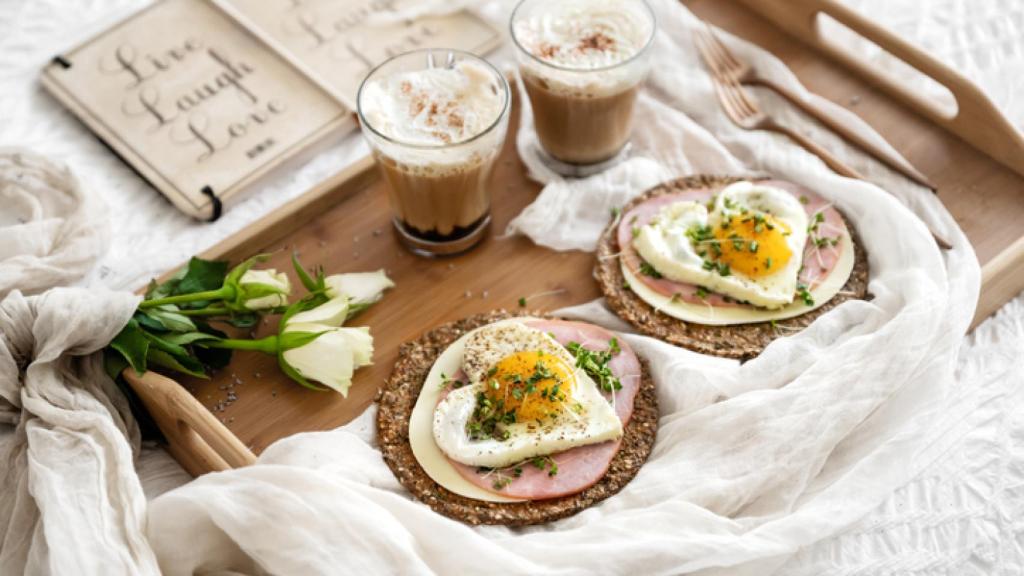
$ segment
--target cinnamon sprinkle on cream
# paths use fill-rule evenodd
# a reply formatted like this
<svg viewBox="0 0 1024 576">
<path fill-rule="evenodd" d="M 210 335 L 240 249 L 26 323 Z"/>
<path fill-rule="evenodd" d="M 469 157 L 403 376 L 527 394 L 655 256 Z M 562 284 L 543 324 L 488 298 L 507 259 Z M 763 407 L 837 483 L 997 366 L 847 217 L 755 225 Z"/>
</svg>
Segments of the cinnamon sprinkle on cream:
<svg viewBox="0 0 1024 576">
<path fill-rule="evenodd" d="M 615 39 L 600 32 L 596 32 L 581 39 L 577 47 L 578 51 L 594 51 L 603 52 L 608 51 L 614 48 L 616 43 Z"/>
<path fill-rule="evenodd" d="M 546 42 L 542 42 L 538 47 L 538 55 L 544 58 L 550 59 L 554 57 L 557 53 L 559 49 L 553 44 Z"/>
</svg>

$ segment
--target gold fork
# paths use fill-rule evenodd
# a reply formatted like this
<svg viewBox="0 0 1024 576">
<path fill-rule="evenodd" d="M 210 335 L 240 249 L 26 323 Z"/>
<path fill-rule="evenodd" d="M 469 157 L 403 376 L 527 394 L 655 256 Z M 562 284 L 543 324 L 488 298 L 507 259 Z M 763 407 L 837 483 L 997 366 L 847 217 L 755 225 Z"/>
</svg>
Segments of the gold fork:
<svg viewBox="0 0 1024 576">
<path fill-rule="evenodd" d="M 844 163 L 824 148 L 798 132 L 779 123 L 761 110 L 758 106 L 746 93 L 734 76 L 720 73 L 714 66 L 709 63 L 718 98 L 728 117 L 737 125 L 746 130 L 766 130 L 783 134 L 823 160 L 832 170 L 841 175 L 859 179 L 865 179 L 858 172 Z M 695 37 L 698 49 L 707 63 L 711 57 L 709 53 L 711 49 L 708 38 L 703 34 L 698 33 Z"/>
<path fill-rule="evenodd" d="M 934 191 L 935 187 L 930 181 L 903 157 L 862 136 L 861 133 L 830 113 L 783 85 L 760 75 L 755 67 L 736 58 L 715 32 L 709 23 L 705 23 L 704 27 L 696 30 L 697 35 L 703 38 L 705 50 L 702 54 L 708 66 L 716 75 L 732 77 L 741 84 L 752 84 L 761 86 L 772 90 L 806 113 L 820 122 L 848 142 L 858 147 L 880 161 L 914 181 Z"/>
<path fill-rule="evenodd" d="M 770 116 L 763 112 L 753 100 L 747 95 L 745 90 L 734 76 L 717 74 L 714 67 L 710 66 L 717 96 L 728 117 L 738 126 L 747 130 L 766 130 L 784 134 L 806 149 L 820 158 L 839 175 L 865 180 L 861 175 L 822 147 L 801 134 L 777 122 Z M 695 37 L 698 49 L 707 62 L 706 51 L 710 50 L 707 37 L 698 33 Z M 947 250 L 953 246 L 930 229 L 931 234 L 939 247 Z"/>
</svg>

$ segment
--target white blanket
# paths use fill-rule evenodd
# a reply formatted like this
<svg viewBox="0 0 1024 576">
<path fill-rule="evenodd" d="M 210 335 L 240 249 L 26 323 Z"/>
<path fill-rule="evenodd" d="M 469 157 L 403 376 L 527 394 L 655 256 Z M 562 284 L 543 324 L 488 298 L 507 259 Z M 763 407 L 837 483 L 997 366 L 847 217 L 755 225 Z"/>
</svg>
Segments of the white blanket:
<svg viewBox="0 0 1024 576">
<path fill-rule="evenodd" d="M 658 443 L 650 461 L 623 493 L 573 518 L 535 529 L 471 528 L 436 515 L 402 491 L 372 443 L 372 410 L 343 430 L 294 436 L 269 447 L 256 467 L 203 477 L 150 502 L 144 535 L 165 573 L 226 570 L 283 573 L 413 573 L 494 570 L 515 573 L 675 573 L 702 568 L 731 567 L 726 572 L 768 573 L 798 549 L 852 524 L 937 455 L 935 445 L 923 450 L 919 440 L 934 424 L 952 378 L 953 363 L 977 293 L 978 267 L 964 239 L 937 200 L 793 115 L 789 116 L 954 241 L 956 250 L 940 254 L 913 213 L 876 186 L 841 179 L 781 137 L 737 131 L 720 113 L 687 35 L 693 16 L 670 0 L 655 2 L 663 32 L 658 38 L 658 67 L 642 100 L 636 138 L 638 158 L 595 180 L 570 184 L 553 181 L 515 226 L 539 242 L 561 249 L 591 247 L 610 210 L 663 176 L 699 172 L 768 172 L 808 185 L 833 198 L 854 221 L 871 256 L 873 302 L 846 303 L 802 333 L 779 341 L 759 358 L 744 365 L 701 357 L 640 336 L 626 336 L 652 362 L 664 409 Z M 8 531 L 2 550 L 40 570 L 73 567 L 94 572 L 153 570 L 143 534 L 137 487 L 123 464 L 133 433 L 128 422 L 108 425 L 95 453 L 108 465 L 58 476 L 70 484 L 57 493 L 35 488 L 28 493 L 42 501 L 60 502 L 55 494 L 75 493 L 80 499 L 43 508 L 43 523 L 31 533 Z M 54 352 L 84 353 L 112 335 L 134 302 L 125 297 L 112 306 L 90 341 L 54 340 Z M 756 48 L 732 41 L 733 48 L 795 85 L 788 70 Z M 566 312 L 615 327 L 617 322 L 597 302 Z M 575 218 L 573 227 L 551 225 L 547 208 Z M 83 451 L 46 447 L 52 460 Z M 484 10 L 500 20 L 508 6 L 490 3 Z M 114 527 L 91 541 L 81 539 L 97 526 Z M 63 396 L 80 381 L 64 371 Z M 4 383 L 32 381 L 6 371 Z M 93 561 L 110 549 L 117 561 Z M 112 423 L 124 409 L 105 409 Z M 531 134 L 521 135 L 525 153 Z M 54 296 L 55 309 L 68 309 Z"/>
</svg>

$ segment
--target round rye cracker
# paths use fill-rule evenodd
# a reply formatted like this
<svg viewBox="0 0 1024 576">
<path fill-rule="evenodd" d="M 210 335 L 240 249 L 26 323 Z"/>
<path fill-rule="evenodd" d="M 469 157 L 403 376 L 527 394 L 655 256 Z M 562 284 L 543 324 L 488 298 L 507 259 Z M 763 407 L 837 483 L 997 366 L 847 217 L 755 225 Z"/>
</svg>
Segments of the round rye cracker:
<svg viewBox="0 0 1024 576">
<path fill-rule="evenodd" d="M 403 344 L 391 375 L 378 394 L 377 431 L 383 458 L 402 485 L 416 497 L 437 512 L 471 525 L 488 524 L 519 526 L 546 523 L 573 515 L 616 493 L 632 480 L 649 456 L 655 441 L 658 419 L 658 407 L 654 385 L 644 360 L 640 358 L 641 382 L 635 400 L 632 416 L 625 428 L 621 444 L 606 473 L 597 483 L 573 495 L 543 500 L 506 503 L 480 501 L 456 494 L 442 487 L 426 474 L 414 456 L 409 439 L 409 421 L 418 397 L 433 364 L 449 345 L 473 329 L 505 319 L 525 316 L 554 318 L 543 313 L 523 311 L 514 314 L 502 310 L 472 316 L 443 325 L 426 333 L 417 340 Z"/>
<path fill-rule="evenodd" d="M 854 244 L 855 262 L 849 278 L 839 293 L 823 305 L 804 314 L 785 320 L 734 325 L 714 326 L 683 321 L 657 310 L 628 288 L 620 266 L 617 217 L 606 229 L 599 242 L 594 274 L 609 306 L 613 312 L 645 334 L 700 353 L 742 360 L 756 357 L 775 339 L 799 331 L 836 306 L 850 299 L 869 299 L 867 290 L 869 275 L 868 261 L 856 230 L 844 215 L 844 219 Z M 696 175 L 661 183 L 633 200 L 621 209 L 620 214 L 625 214 L 643 202 L 660 196 L 692 190 L 716 190 L 747 178 L 707 175 Z"/>
</svg>

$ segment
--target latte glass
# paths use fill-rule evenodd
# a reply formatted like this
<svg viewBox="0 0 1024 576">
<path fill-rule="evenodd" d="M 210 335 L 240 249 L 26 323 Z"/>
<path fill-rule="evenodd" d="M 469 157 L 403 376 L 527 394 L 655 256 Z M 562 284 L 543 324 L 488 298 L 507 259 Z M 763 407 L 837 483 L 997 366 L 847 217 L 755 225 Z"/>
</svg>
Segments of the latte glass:
<svg viewBox="0 0 1024 576">
<path fill-rule="evenodd" d="M 545 162 L 562 175 L 583 176 L 604 170 L 619 161 L 625 154 L 633 124 L 634 106 L 640 87 L 650 68 L 650 52 L 656 28 L 655 16 L 646 0 L 522 0 L 513 11 L 510 24 L 511 35 L 515 44 L 520 77 L 531 102 L 534 125 Z"/>
<path fill-rule="evenodd" d="M 431 256 L 454 254 L 468 250 L 484 237 L 490 222 L 491 191 L 489 181 L 495 161 L 501 150 L 507 130 L 510 105 L 510 89 L 504 76 L 485 60 L 467 52 L 444 49 L 423 49 L 402 54 L 383 63 L 371 71 L 360 87 L 357 97 L 357 110 L 362 127 L 386 183 L 394 216 L 394 226 L 403 243 L 415 253 Z M 473 69 L 484 74 L 472 78 L 485 83 L 500 101 L 500 111 L 492 122 L 475 133 L 466 134 L 459 140 L 428 143 L 403 138 L 385 127 L 378 116 L 378 126 L 366 109 L 377 104 L 367 100 L 367 86 L 378 80 L 387 80 L 398 75 L 436 68 L 456 69 L 466 61 L 479 64 Z M 430 107 L 434 103 L 427 99 L 425 105 Z"/>
</svg>

